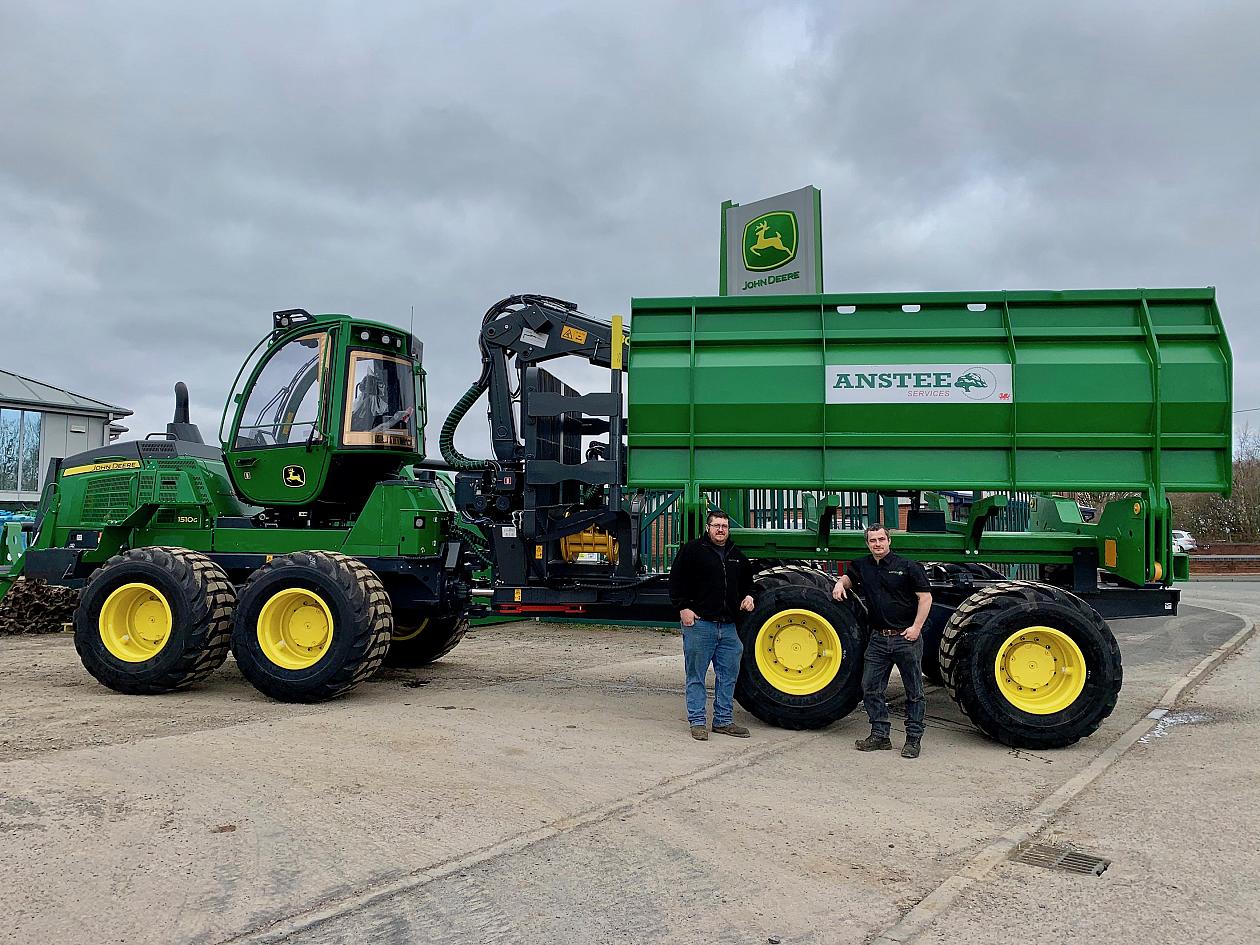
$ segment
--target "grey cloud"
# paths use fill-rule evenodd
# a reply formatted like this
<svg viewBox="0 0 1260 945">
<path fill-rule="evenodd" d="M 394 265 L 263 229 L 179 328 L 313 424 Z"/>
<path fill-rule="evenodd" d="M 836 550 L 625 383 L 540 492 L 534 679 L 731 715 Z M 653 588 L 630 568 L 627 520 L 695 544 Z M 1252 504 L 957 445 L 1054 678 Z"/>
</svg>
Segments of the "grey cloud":
<svg viewBox="0 0 1260 945">
<path fill-rule="evenodd" d="M 1237 360 L 1237 407 L 1260 406 L 1255 333 L 1248 312 L 1260 242 L 1255 40 L 1260 11 L 1251 4 L 1011 4 L 829 3 L 455 4 L 13 4 L 0 13 L 0 238 L 0 315 L 7 333 L 0 365 L 134 409 L 133 431 L 161 428 L 175 379 L 191 384 L 195 417 L 209 434 L 240 361 L 281 306 L 352 312 L 406 326 L 411 305 L 426 347 L 435 427 L 477 370 L 474 334 L 479 314 L 498 297 L 530 289 L 573 298 L 593 314 L 627 310 L 629 297 L 716 291 L 719 206 L 815 183 L 822 191 L 829 291 L 1217 284 Z M 483 429 L 474 416 L 460 446 L 481 453 Z"/>
</svg>

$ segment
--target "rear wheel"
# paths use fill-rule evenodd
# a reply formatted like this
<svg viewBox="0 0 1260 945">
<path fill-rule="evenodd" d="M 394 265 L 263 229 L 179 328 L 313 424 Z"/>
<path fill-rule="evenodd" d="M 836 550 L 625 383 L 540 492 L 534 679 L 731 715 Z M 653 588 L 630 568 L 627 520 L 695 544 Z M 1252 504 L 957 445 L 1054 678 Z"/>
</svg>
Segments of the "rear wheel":
<svg viewBox="0 0 1260 945">
<path fill-rule="evenodd" d="M 334 552 L 312 551 L 279 556 L 254 572 L 240 596 L 232 637 L 232 652 L 244 676 L 265 695 L 286 702 L 319 702 L 342 695 L 372 675 L 382 663 L 394 625 L 388 597 L 378 576 L 356 559 Z"/>
<path fill-rule="evenodd" d="M 449 653 L 462 639 L 469 627 L 468 618 L 461 616 L 439 617 L 420 618 L 414 625 L 395 625 L 384 664 L 396 667 L 418 667 L 434 662 Z"/>
<path fill-rule="evenodd" d="M 939 686 L 944 681 L 939 660 L 940 644 L 944 628 L 954 611 L 950 606 L 934 601 L 926 621 L 922 629 L 923 648 L 922 661 L 922 673 L 926 680 Z"/>
<path fill-rule="evenodd" d="M 1047 585 L 1022 582 L 1004 582 L 979 591 L 963 602 L 945 627 L 940 646 L 940 664 L 949 694 L 979 729 L 1006 745 L 1028 748 L 1063 748 L 1093 733 L 1114 709 L 1123 680 L 1119 647 L 1107 623 L 1085 603 L 1064 590 Z"/>
<path fill-rule="evenodd" d="M 803 584 L 786 584 L 759 591 L 757 605 L 739 624 L 744 649 L 741 670 L 735 689 L 736 700 L 750 713 L 769 724 L 792 729 L 820 728 L 849 714 L 861 700 L 861 669 L 864 646 L 861 627 L 852 609 L 831 599 L 829 589 Z"/>
<path fill-rule="evenodd" d="M 830 594 L 836 580 L 835 576 L 812 566 L 797 564 L 778 564 L 757 573 L 754 579 L 759 589 L 769 589 L 789 585 L 815 587 L 826 591 Z"/>
<path fill-rule="evenodd" d="M 76 650 L 89 673 L 107 687 L 128 694 L 157 694 L 184 688 L 208 676 L 226 660 L 236 594 L 224 571 L 203 554 L 180 548 L 152 547 L 130 550 L 112 558 L 94 573 L 83 591 L 74 617 Z"/>
</svg>

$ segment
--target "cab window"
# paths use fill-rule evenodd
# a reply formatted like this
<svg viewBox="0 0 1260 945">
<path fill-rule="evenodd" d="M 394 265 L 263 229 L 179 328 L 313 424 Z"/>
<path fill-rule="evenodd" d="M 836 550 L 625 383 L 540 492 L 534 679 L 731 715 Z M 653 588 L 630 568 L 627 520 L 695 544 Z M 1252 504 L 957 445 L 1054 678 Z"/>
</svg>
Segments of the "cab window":
<svg viewBox="0 0 1260 945">
<path fill-rule="evenodd" d="M 346 445 L 373 445 L 412 449 L 416 442 L 416 390 L 413 365 L 410 361 L 375 352 L 353 351 L 350 358 L 348 388 L 351 394 L 348 400 L 344 425 L 343 440 Z"/>
<path fill-rule="evenodd" d="M 292 340 L 273 353 L 257 377 L 245 403 L 235 441 L 237 448 L 256 448 L 309 442 L 317 435 L 325 361 L 325 333 L 319 332 Z"/>
</svg>

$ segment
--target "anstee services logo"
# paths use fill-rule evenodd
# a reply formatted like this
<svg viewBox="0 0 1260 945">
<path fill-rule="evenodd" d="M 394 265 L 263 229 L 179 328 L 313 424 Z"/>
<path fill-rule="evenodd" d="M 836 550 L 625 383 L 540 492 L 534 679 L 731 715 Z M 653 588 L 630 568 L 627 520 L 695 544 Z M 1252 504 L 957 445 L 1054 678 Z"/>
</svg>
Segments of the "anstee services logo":
<svg viewBox="0 0 1260 945">
<path fill-rule="evenodd" d="M 997 379 L 991 370 L 983 367 L 976 366 L 968 369 L 955 378 L 953 386 L 962 389 L 965 395 L 970 399 L 979 401 L 991 398 L 995 391 L 997 384 Z"/>
</svg>

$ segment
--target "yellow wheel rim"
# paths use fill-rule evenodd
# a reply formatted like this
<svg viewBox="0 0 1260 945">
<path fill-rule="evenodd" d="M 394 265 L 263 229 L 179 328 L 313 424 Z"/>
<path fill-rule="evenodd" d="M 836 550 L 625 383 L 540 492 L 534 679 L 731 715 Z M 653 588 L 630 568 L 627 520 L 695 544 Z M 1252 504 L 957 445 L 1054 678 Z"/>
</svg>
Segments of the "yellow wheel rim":
<svg viewBox="0 0 1260 945">
<path fill-rule="evenodd" d="M 108 596 L 102 606 L 98 620 L 98 629 L 101 639 L 109 653 L 123 661 L 133 663 L 145 662 L 160 653 L 169 641 L 173 627 L 173 620 L 170 606 L 163 594 L 153 586 L 143 583 L 129 583 L 119 587 Z"/>
<path fill-rule="evenodd" d="M 257 620 L 257 636 L 262 653 L 276 666 L 289 670 L 302 670 L 315 665 L 326 655 L 332 645 L 334 623 L 330 609 L 317 593 L 301 588 L 288 588 L 275 593 L 264 605 Z"/>
<path fill-rule="evenodd" d="M 995 675 L 999 691 L 1006 700 L 1018 709 L 1031 714 L 1046 715 L 1061 711 L 1071 705 L 1082 693 L 1086 679 L 1086 660 L 1079 646 L 1061 630 L 1043 626 L 1032 626 L 1012 634 L 1000 647 L 995 660 Z"/>
<path fill-rule="evenodd" d="M 399 642 L 412 640 L 419 636 L 426 628 L 430 622 L 430 618 L 423 618 L 416 627 L 411 629 L 395 627 L 395 631 L 392 635 L 392 641 Z"/>
<path fill-rule="evenodd" d="M 792 695 L 809 695 L 820 691 L 833 681 L 840 669 L 843 656 L 839 635 L 831 623 L 815 612 L 802 609 L 789 609 L 777 613 L 764 623 L 757 634 L 755 644 L 756 663 L 763 677 L 779 690 Z"/>
</svg>

